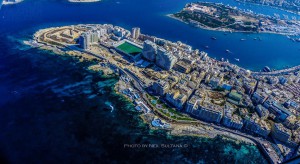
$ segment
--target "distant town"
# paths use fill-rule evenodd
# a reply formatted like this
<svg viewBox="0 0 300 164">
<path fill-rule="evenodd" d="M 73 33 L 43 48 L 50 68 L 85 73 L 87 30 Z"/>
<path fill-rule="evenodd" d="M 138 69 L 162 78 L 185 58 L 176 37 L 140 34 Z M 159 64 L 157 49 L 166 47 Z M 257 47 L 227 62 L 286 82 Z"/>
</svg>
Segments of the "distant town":
<svg viewBox="0 0 300 164">
<path fill-rule="evenodd" d="M 185 6 L 183 10 L 177 13 L 169 15 L 169 16 L 198 27 L 211 30 L 225 31 L 229 31 L 231 32 L 235 31 L 240 32 L 255 32 L 272 33 L 286 35 L 300 35 L 300 25 L 299 21 L 295 20 L 285 20 L 275 17 L 267 16 L 254 13 L 250 11 L 243 11 L 234 7 L 223 5 L 223 4 L 207 2 L 196 2 L 194 3 L 189 3 Z"/>
<path fill-rule="evenodd" d="M 122 94 L 136 105 L 135 110 L 145 113 L 141 117 L 154 128 L 162 128 L 168 130 L 175 135 L 197 135 L 211 137 L 218 135 L 257 145 L 271 163 L 280 163 L 300 154 L 299 144 L 300 140 L 300 66 L 274 72 L 267 67 L 260 72 L 254 72 L 242 68 L 226 61 L 219 61 L 209 57 L 207 53 L 180 42 L 174 42 L 141 33 L 140 28 L 136 27 L 130 31 L 118 26 L 107 24 L 85 24 L 43 29 L 35 33 L 34 40 L 25 43 L 32 46 L 54 51 L 59 54 L 69 55 L 77 57 L 81 60 L 90 60 L 97 63 L 92 68 L 96 71 L 103 71 L 107 74 L 113 73 L 119 75 L 120 79 L 115 88 L 118 93 Z"/>
<path fill-rule="evenodd" d="M 265 5 L 278 8 L 284 10 L 298 14 L 300 14 L 300 1 L 298 0 L 267 0 L 269 1 L 261 0 L 236 0 L 236 1 L 244 3 L 251 3 Z"/>
</svg>

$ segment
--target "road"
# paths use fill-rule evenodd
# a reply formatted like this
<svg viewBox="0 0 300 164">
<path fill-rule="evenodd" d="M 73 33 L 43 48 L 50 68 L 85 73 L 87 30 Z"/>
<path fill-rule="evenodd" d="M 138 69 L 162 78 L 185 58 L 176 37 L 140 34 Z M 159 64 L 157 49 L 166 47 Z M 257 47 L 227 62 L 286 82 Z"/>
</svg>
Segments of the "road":
<svg viewBox="0 0 300 164">
<path fill-rule="evenodd" d="M 237 135 L 241 137 L 249 139 L 258 145 L 261 149 L 269 158 L 268 157 L 269 162 L 273 164 L 277 164 L 280 159 L 277 154 L 273 151 L 274 152 L 269 152 L 264 148 L 263 144 L 265 144 L 269 145 L 271 144 L 267 141 L 238 131 L 230 129 L 217 125 L 205 122 L 199 120 L 198 123 L 209 127 L 213 127 L 215 129 L 223 132 L 227 132 L 232 134 Z M 139 91 L 142 96 L 141 96 L 144 100 L 146 102 L 148 101 L 144 99 L 147 99 L 145 95 L 143 94 L 147 92 L 144 90 L 144 86 L 143 83 L 139 80 L 137 76 L 134 75 L 129 69 L 125 68 L 124 69 L 118 66 L 116 61 L 112 59 L 109 59 L 100 55 L 94 53 L 89 51 L 84 50 L 80 50 L 83 52 L 93 56 L 100 59 L 108 61 L 108 63 L 112 64 L 113 65 L 128 76 L 133 82 L 134 85 Z"/>
</svg>

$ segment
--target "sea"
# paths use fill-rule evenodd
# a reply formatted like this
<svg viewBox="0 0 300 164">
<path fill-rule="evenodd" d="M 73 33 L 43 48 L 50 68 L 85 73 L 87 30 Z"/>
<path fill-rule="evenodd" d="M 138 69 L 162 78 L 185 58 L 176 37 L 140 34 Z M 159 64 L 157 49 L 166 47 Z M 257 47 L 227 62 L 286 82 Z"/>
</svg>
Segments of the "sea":
<svg viewBox="0 0 300 164">
<path fill-rule="evenodd" d="M 217 59 L 224 58 L 234 62 L 233 58 L 239 58 L 240 62 L 234 64 L 252 70 L 258 70 L 267 65 L 273 68 L 277 69 L 300 64 L 299 52 L 299 43 L 290 41 L 284 36 L 272 34 L 260 34 L 230 33 L 226 35 L 222 32 L 202 30 L 165 16 L 178 11 L 191 0 L 105 0 L 95 3 L 70 3 L 65 0 L 25 0 L 19 4 L 0 7 L 0 155 L 1 163 L 133 163 L 137 162 L 148 163 L 267 163 L 266 159 L 256 146 L 237 142 L 219 137 L 212 139 L 187 136 L 173 136 L 163 130 L 153 130 L 139 118 L 140 113 L 136 112 L 133 105 L 121 95 L 116 94 L 113 89 L 119 77 L 104 77 L 101 72 L 93 72 L 86 69 L 91 65 L 96 63 L 86 62 L 80 62 L 75 58 L 57 55 L 52 52 L 33 48 L 23 44 L 23 41 L 31 39 L 34 32 L 42 28 L 57 26 L 86 23 L 108 23 L 127 28 L 140 27 L 143 34 L 153 35 L 173 41 L 180 41 L 189 44 L 198 49 L 207 51 L 210 56 Z M 241 4 L 232 0 L 216 1 L 211 2 L 220 2 L 241 8 L 268 15 L 293 16 L 299 19 L 297 15 L 280 10 L 264 6 Z M 178 145 L 176 148 L 156 146 L 148 147 L 139 147 L 139 145 Z M 226 49 L 231 50 L 231 54 L 225 53 Z M 261 37 L 261 41 L 252 39 Z M 210 40 L 214 36 L 218 40 Z M 241 42 L 241 38 L 247 39 Z M 209 49 L 203 48 L 209 45 Z"/>
</svg>

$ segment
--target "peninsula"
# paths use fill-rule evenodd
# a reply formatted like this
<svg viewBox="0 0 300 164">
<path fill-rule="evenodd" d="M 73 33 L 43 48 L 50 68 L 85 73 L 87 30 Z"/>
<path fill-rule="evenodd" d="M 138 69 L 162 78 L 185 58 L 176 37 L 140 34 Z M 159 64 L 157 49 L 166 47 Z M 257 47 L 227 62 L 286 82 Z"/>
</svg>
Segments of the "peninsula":
<svg viewBox="0 0 300 164">
<path fill-rule="evenodd" d="M 226 31 L 243 32 L 255 32 L 272 33 L 286 35 L 300 35 L 300 26 L 299 21 L 295 20 L 285 20 L 274 17 L 267 16 L 258 14 L 254 14 L 253 12 L 248 12 L 240 10 L 235 7 L 227 6 L 222 4 L 206 2 L 196 2 L 194 3 L 188 3 L 184 8 L 184 9 L 177 13 L 169 15 L 171 17 L 182 21 L 195 26 L 198 27 L 210 30 Z"/>
<path fill-rule="evenodd" d="M 256 144 L 271 163 L 280 163 L 300 154 L 299 144 L 300 140 L 300 66 L 274 72 L 267 69 L 263 72 L 253 72 L 242 68 L 226 61 L 219 61 L 209 57 L 206 52 L 201 51 L 179 41 L 173 42 L 153 36 L 142 34 L 140 28 L 136 27 L 130 31 L 118 26 L 107 24 L 86 24 L 43 29 L 35 33 L 34 40 L 26 42 L 32 46 L 53 51 L 58 54 L 69 55 L 80 59 L 93 61 L 97 64 L 89 68 L 95 71 L 104 70 L 110 75 L 112 71 L 121 78 L 114 88 L 118 93 L 122 94 L 135 104 L 135 110 L 141 112 L 141 117 L 154 128 L 162 128 L 175 135 L 192 135 L 206 137 L 222 136 L 251 144 Z"/>
</svg>

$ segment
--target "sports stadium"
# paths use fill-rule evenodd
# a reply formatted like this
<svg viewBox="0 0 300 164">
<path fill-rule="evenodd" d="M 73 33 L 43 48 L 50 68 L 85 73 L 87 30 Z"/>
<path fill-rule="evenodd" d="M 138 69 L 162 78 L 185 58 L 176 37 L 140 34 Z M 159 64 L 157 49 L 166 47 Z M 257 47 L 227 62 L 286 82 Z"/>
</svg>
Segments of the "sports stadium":
<svg viewBox="0 0 300 164">
<path fill-rule="evenodd" d="M 130 57 L 134 60 L 138 59 L 139 57 L 140 59 L 140 55 L 142 52 L 143 47 L 139 45 L 128 40 L 124 40 L 114 45 L 115 49 L 120 53 L 124 54 Z"/>
</svg>

